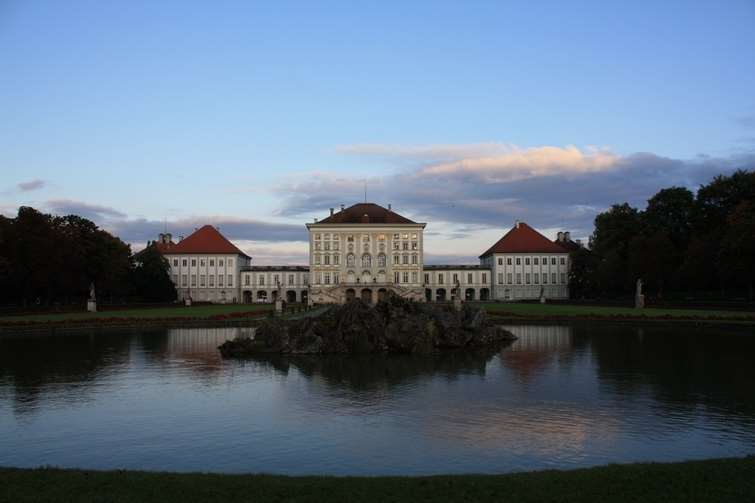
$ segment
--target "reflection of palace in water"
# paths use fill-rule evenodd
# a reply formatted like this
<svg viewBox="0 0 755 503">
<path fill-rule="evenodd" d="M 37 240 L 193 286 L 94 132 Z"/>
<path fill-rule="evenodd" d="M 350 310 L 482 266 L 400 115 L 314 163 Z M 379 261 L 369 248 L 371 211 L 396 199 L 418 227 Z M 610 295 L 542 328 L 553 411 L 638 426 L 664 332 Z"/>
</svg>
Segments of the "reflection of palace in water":
<svg viewBox="0 0 755 503">
<path fill-rule="evenodd" d="M 208 328 L 177 328 L 167 330 L 167 338 L 165 346 L 165 352 L 168 357 L 200 362 L 207 364 L 220 365 L 222 361 L 221 355 L 217 348 L 226 341 L 238 337 L 252 336 L 254 332 L 254 327 L 212 327 Z"/>
<path fill-rule="evenodd" d="M 507 325 L 502 327 L 511 332 L 519 338 L 510 346 L 501 352 L 500 356 L 505 366 L 513 370 L 521 377 L 525 379 L 531 377 L 545 369 L 554 358 L 566 357 L 570 354 L 573 346 L 573 339 L 572 328 L 568 326 L 513 325 Z"/>
</svg>

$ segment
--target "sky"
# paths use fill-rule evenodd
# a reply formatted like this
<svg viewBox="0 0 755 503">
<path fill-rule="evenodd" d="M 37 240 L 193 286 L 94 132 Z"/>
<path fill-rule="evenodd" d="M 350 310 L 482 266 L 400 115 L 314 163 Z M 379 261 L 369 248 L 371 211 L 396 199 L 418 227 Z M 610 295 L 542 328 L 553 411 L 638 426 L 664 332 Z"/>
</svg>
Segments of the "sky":
<svg viewBox="0 0 755 503">
<path fill-rule="evenodd" d="M 661 187 L 684 186 L 693 190 L 717 175 L 755 166 L 755 1 L 619 2 L 342 2 L 42 1 L 0 0 L 0 213 L 12 217 L 22 204 L 57 214 L 75 213 L 89 218 L 139 249 L 165 229 L 181 236 L 206 223 L 213 224 L 261 264 L 307 263 L 306 223 L 327 216 L 329 208 L 363 202 L 365 183 L 369 200 L 426 223 L 425 258 L 426 263 L 471 263 L 518 220 L 526 221 L 552 238 L 561 229 L 586 239 L 596 214 L 622 201 L 641 207 Z"/>
</svg>

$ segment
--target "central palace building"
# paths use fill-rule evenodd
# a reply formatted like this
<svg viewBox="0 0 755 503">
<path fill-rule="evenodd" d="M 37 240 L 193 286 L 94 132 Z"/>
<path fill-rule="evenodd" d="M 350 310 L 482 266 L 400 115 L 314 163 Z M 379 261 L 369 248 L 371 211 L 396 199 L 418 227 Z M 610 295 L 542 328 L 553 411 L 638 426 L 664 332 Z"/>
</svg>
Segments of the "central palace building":
<svg viewBox="0 0 755 503">
<path fill-rule="evenodd" d="M 568 299 L 569 252 L 579 245 L 571 240 L 568 232 L 559 232 L 556 241 L 550 240 L 525 223 L 518 222 L 479 257 L 478 265 L 424 265 L 424 223 L 415 222 L 393 211 L 390 204 L 387 208 L 371 203 L 359 203 L 347 208 L 332 209 L 326 218 L 306 224 L 309 236 L 309 266 L 254 266 L 251 258 L 227 239 L 214 227 L 207 225 L 174 244 L 171 234 L 161 234 L 155 245 L 168 261 L 171 275 L 180 299 L 209 302 L 269 302 L 280 297 L 288 301 L 314 304 L 343 303 L 357 297 L 373 304 L 390 293 L 418 301 L 448 301 L 457 296 L 468 301 L 538 299 L 541 295 L 550 299 Z"/>
</svg>

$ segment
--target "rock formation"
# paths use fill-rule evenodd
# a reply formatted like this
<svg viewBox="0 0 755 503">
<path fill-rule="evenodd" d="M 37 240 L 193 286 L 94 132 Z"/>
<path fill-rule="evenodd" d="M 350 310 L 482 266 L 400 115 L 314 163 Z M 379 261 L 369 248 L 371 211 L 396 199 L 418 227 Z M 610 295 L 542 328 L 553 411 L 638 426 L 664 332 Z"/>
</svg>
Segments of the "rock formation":
<svg viewBox="0 0 755 503">
<path fill-rule="evenodd" d="M 294 354 L 385 353 L 431 353 L 444 350 L 485 348 L 503 344 L 517 339 L 513 334 L 492 324 L 487 318 L 484 310 L 466 305 L 459 312 L 446 306 L 413 302 L 394 296 L 390 296 L 373 307 L 358 299 L 341 306 L 334 306 L 318 317 L 287 321 L 276 318 L 264 321 L 257 329 L 254 338 L 243 338 L 225 342 L 219 348 L 223 356 L 232 357 L 263 353 Z"/>
</svg>

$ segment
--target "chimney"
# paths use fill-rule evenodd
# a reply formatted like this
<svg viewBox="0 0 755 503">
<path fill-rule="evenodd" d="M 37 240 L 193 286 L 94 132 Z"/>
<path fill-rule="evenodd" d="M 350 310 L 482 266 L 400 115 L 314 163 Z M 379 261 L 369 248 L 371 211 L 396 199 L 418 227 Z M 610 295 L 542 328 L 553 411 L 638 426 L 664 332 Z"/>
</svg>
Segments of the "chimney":
<svg viewBox="0 0 755 503">
<path fill-rule="evenodd" d="M 392 211 L 392 206 L 390 202 L 388 205 L 388 210 L 391 211 Z"/>
<path fill-rule="evenodd" d="M 165 243 L 170 243 L 172 240 L 172 234 L 170 233 L 166 233 L 165 235 L 165 239 L 166 239 Z"/>
<path fill-rule="evenodd" d="M 344 209 L 344 204 L 341 204 L 340 206 L 340 210 L 343 211 Z"/>
<path fill-rule="evenodd" d="M 520 224 L 519 220 L 516 220 L 515 223 L 515 228 L 517 229 L 519 228 L 519 224 Z"/>
<path fill-rule="evenodd" d="M 165 242 L 165 234 L 161 233 L 159 233 L 158 236 L 158 242 L 163 243 Z"/>
<path fill-rule="evenodd" d="M 557 241 L 559 242 L 563 242 L 564 240 L 564 233 L 560 231 L 557 234 Z"/>
<path fill-rule="evenodd" d="M 331 207 L 330 210 L 330 216 L 333 216 L 334 212 L 334 208 Z"/>
<path fill-rule="evenodd" d="M 564 233 L 564 239 L 566 242 L 570 241 L 570 233 L 571 232 L 567 231 L 565 232 Z"/>
</svg>

